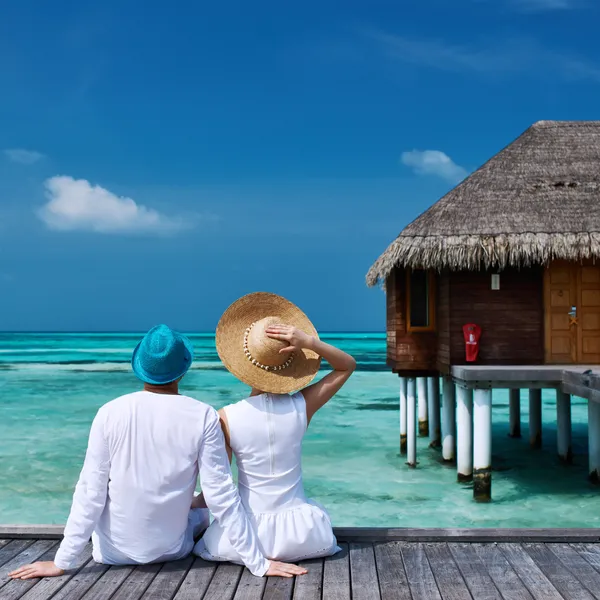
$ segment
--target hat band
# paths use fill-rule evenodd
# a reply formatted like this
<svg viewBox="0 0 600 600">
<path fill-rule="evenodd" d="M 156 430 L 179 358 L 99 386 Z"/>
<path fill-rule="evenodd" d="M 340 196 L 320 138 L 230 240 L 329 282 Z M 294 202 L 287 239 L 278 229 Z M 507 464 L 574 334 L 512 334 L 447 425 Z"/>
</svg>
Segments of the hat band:
<svg viewBox="0 0 600 600">
<path fill-rule="evenodd" d="M 250 333 L 256 322 L 254 322 L 245 330 L 243 346 L 244 352 L 247 358 L 251 363 L 257 367 L 267 371 L 278 371 L 283 370 L 290 366 L 294 358 L 293 354 L 289 357 L 287 361 L 281 365 L 275 366 L 264 365 L 255 359 L 252 355 L 248 347 L 248 338 Z"/>
</svg>

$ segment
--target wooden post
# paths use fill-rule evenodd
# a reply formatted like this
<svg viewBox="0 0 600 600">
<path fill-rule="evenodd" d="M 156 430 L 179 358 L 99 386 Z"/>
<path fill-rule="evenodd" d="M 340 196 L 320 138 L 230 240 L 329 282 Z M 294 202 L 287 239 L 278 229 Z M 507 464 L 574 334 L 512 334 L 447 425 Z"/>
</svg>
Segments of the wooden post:
<svg viewBox="0 0 600 600">
<path fill-rule="evenodd" d="M 400 377 L 400 387 L 399 410 L 400 414 L 399 418 L 400 436 L 400 454 L 402 455 L 406 454 L 407 448 L 407 379 L 404 377 Z"/>
<path fill-rule="evenodd" d="M 588 451 L 589 455 L 589 479 L 594 483 L 600 483 L 600 404 L 594 401 L 588 400 L 588 441 L 589 447 Z"/>
<path fill-rule="evenodd" d="M 572 450 L 571 437 L 572 433 L 571 416 L 571 399 L 570 395 L 563 392 L 557 388 L 556 394 L 557 404 L 557 447 L 559 459 L 567 464 L 572 463 Z"/>
<path fill-rule="evenodd" d="M 416 458 L 416 383 L 415 378 L 408 378 L 407 381 L 407 464 L 411 467 L 415 468 L 417 463 Z"/>
<path fill-rule="evenodd" d="M 529 389 L 529 440 L 531 448 L 538 449 L 542 447 L 542 412 L 541 389 Z"/>
<path fill-rule="evenodd" d="M 418 410 L 418 420 L 419 436 L 428 436 L 428 415 L 427 392 L 427 377 L 418 377 L 416 381 L 417 388 Z"/>
<path fill-rule="evenodd" d="M 440 417 L 440 391 L 439 378 L 437 375 L 433 377 L 428 377 L 428 396 L 429 438 L 429 446 L 433 448 L 439 448 L 441 444 Z"/>
<path fill-rule="evenodd" d="M 474 394 L 473 419 L 474 423 L 473 428 L 474 442 L 473 461 L 474 499 L 478 502 L 491 502 L 491 470 L 492 448 L 492 389 L 475 389 Z"/>
<path fill-rule="evenodd" d="M 442 405 L 443 409 L 442 430 L 442 456 L 445 461 L 453 461 L 455 458 L 455 450 L 456 414 L 456 410 L 455 386 L 451 377 L 448 376 L 443 379 L 443 396 Z"/>
<path fill-rule="evenodd" d="M 473 472 L 473 394 L 472 390 L 458 385 L 456 394 L 457 398 L 456 418 L 457 430 L 457 478 L 459 482 L 471 481 Z"/>
<path fill-rule="evenodd" d="M 509 389 L 509 437 L 514 438 L 521 438 L 521 421 L 520 398 L 520 389 Z"/>
</svg>

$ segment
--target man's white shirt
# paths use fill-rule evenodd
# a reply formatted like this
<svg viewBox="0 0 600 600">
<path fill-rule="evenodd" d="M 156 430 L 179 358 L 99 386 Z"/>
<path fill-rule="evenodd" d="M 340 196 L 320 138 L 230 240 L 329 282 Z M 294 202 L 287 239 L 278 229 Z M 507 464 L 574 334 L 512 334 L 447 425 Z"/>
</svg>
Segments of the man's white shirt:
<svg viewBox="0 0 600 600">
<path fill-rule="evenodd" d="M 181 558 L 191 552 L 193 541 L 189 520 L 190 507 L 199 473 L 203 493 L 213 515 L 224 527 L 230 541 L 252 573 L 261 577 L 266 573 L 269 563 L 260 551 L 257 537 L 242 504 L 233 480 L 217 412 L 210 406 L 186 396 L 161 394 L 141 391 L 117 398 L 100 408 L 92 424 L 84 465 L 74 493 L 72 508 L 65 528 L 64 537 L 54 561 L 58 568 L 69 569 L 93 533 L 94 560 L 108 564 L 121 563 L 126 556 L 128 562 L 141 564 Z"/>
</svg>

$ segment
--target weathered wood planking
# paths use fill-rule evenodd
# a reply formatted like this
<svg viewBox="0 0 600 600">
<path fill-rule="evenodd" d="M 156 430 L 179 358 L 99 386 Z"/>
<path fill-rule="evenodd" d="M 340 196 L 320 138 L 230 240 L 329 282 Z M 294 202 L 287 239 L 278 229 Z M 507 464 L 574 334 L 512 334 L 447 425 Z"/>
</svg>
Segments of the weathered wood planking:
<svg viewBox="0 0 600 600">
<path fill-rule="evenodd" d="M 323 571 L 323 600 L 351 600 L 350 583 L 350 573 L 349 550 L 348 544 L 340 543 L 341 552 L 325 560 Z"/>
<path fill-rule="evenodd" d="M 199 558 L 195 558 L 180 587 L 175 596 L 175 600 L 196 600 L 203 598 L 213 578 L 217 568 L 216 564 L 207 562 Z"/>
<path fill-rule="evenodd" d="M 376 543 L 374 546 L 378 580 L 382 600 L 411 600 L 411 596 L 409 588 L 399 543 Z"/>
<path fill-rule="evenodd" d="M 422 543 L 413 543 L 401 542 L 400 547 L 406 571 L 410 591 L 414 600 L 441 600 L 441 596 Z"/>
<path fill-rule="evenodd" d="M 192 556 L 177 562 L 141 566 L 111 567 L 94 563 L 89 543 L 74 568 L 61 577 L 38 580 L 14 581 L 7 578 L 8 572 L 27 562 L 52 559 L 57 548 L 57 540 L 14 540 L 0 545 L 0 600 L 471 600 L 600 600 L 600 543 L 565 543 L 560 536 L 554 542 L 454 542 L 452 536 L 437 542 L 405 541 L 358 541 L 340 544 L 343 551 L 332 557 L 304 562 L 309 572 L 301 578 L 256 578 L 240 566 L 223 563 L 213 564 Z"/>
</svg>

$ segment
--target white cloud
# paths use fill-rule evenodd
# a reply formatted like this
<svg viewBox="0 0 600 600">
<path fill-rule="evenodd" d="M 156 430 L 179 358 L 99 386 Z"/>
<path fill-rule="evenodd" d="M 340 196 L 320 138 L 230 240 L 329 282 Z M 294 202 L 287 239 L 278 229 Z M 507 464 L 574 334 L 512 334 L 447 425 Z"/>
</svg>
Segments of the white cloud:
<svg viewBox="0 0 600 600">
<path fill-rule="evenodd" d="M 454 44 L 440 39 L 418 38 L 391 34 L 377 30 L 363 32 L 371 40 L 376 43 L 380 51 L 390 59 L 407 64 L 417 65 L 448 72 L 468 72 L 483 76 L 503 74 L 522 74 L 560 78 L 567 81 L 584 80 L 600 82 L 600 65 L 583 58 L 563 53 L 544 46 L 534 39 L 528 38 L 513 38 L 488 41 L 467 45 Z"/>
<path fill-rule="evenodd" d="M 12 162 L 27 165 L 31 165 L 39 161 L 44 158 L 44 155 L 40 152 L 23 149 L 8 149 L 4 150 L 5 156 Z"/>
<path fill-rule="evenodd" d="M 467 176 L 468 171 L 455 163 L 450 157 L 443 152 L 436 150 L 427 150 L 423 151 L 415 150 L 402 153 L 401 158 L 401 163 L 410 168 L 416 173 L 420 175 L 433 175 L 444 179 L 452 183 L 457 183 L 463 180 Z"/>
<path fill-rule="evenodd" d="M 170 217 L 148 207 L 138 204 L 131 198 L 117 196 L 108 190 L 83 179 L 77 180 L 68 176 L 56 176 L 45 181 L 47 203 L 38 211 L 38 215 L 50 229 L 66 231 L 80 230 L 102 233 L 148 233 L 167 234 L 191 227 L 192 223 L 179 217 Z"/>
</svg>

